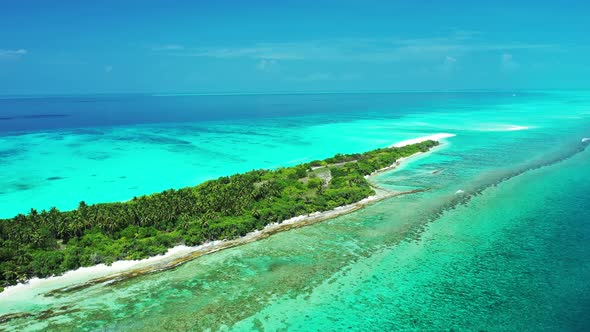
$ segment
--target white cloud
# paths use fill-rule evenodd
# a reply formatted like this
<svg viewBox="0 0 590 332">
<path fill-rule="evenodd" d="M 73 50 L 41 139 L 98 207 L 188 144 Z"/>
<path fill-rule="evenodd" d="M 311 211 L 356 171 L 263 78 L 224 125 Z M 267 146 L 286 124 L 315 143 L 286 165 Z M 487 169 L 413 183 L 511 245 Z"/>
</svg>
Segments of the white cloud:
<svg viewBox="0 0 590 332">
<path fill-rule="evenodd" d="M 166 54 L 173 56 L 202 57 L 218 58 L 222 59 L 231 58 L 248 58 L 260 60 L 308 60 L 323 61 L 390 62 L 425 60 L 435 62 L 442 58 L 447 62 L 453 62 L 454 57 L 470 53 L 497 51 L 506 52 L 511 50 L 530 49 L 555 48 L 555 45 L 523 43 L 489 43 L 481 41 L 478 33 L 458 31 L 448 36 L 423 38 L 371 38 L 323 40 L 292 42 L 260 43 L 235 47 L 205 47 L 174 49 L 167 49 Z"/>
<path fill-rule="evenodd" d="M 443 70 L 441 71 L 448 74 L 452 72 L 457 62 L 457 58 L 448 55 L 446 56 L 445 57 L 443 63 L 440 69 Z"/>
<path fill-rule="evenodd" d="M 347 81 L 356 80 L 362 77 L 361 75 L 352 73 L 345 73 L 339 74 L 328 72 L 317 72 L 301 76 L 296 76 L 288 78 L 288 80 L 302 82 L 307 82 L 330 81 Z"/>
<path fill-rule="evenodd" d="M 444 63 L 447 64 L 451 64 L 451 65 L 457 62 L 457 59 L 455 57 L 449 56 L 447 55 L 445 58 Z"/>
<path fill-rule="evenodd" d="M 509 53 L 505 53 L 501 55 L 501 67 L 503 71 L 512 71 L 518 68 L 519 64 L 518 63 L 514 61 L 513 55 Z"/>
<path fill-rule="evenodd" d="M 227 58 L 247 58 L 273 60 L 291 60 L 302 59 L 303 57 L 288 46 L 282 45 L 271 45 L 261 44 L 250 47 L 236 48 L 198 48 L 194 49 L 189 52 L 182 52 L 170 53 L 170 55 L 196 57 Z"/>
<path fill-rule="evenodd" d="M 311 73 L 311 74 L 300 77 L 294 77 L 290 80 L 299 81 L 309 82 L 318 81 L 331 81 L 336 79 L 336 77 L 333 73 L 325 72 L 327 73 L 321 72 L 317 72 L 319 73 Z"/>
<path fill-rule="evenodd" d="M 261 71 L 272 71 L 276 70 L 278 63 L 276 59 L 262 59 L 256 64 L 256 68 Z"/>
<path fill-rule="evenodd" d="M 14 50 L 0 49 L 0 56 L 3 57 L 18 57 L 26 55 L 29 52 L 25 49 L 18 49 Z"/>
<path fill-rule="evenodd" d="M 158 45 L 151 48 L 153 52 L 154 51 L 176 51 L 183 50 L 185 49 L 183 45 L 177 44 L 168 44 L 164 45 Z"/>
</svg>

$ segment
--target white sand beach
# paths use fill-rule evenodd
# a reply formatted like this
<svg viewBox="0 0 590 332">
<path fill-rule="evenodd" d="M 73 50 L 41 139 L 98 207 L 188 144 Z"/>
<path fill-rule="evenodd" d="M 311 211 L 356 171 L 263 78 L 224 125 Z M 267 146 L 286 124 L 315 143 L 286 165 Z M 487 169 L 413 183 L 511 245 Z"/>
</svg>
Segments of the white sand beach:
<svg viewBox="0 0 590 332">
<path fill-rule="evenodd" d="M 443 139 L 456 136 L 455 134 L 445 133 L 437 133 L 439 134 L 435 134 L 406 140 L 396 143 L 390 146 L 391 147 L 402 147 L 408 145 L 419 143 L 423 142 L 428 140 L 439 141 Z"/>
</svg>

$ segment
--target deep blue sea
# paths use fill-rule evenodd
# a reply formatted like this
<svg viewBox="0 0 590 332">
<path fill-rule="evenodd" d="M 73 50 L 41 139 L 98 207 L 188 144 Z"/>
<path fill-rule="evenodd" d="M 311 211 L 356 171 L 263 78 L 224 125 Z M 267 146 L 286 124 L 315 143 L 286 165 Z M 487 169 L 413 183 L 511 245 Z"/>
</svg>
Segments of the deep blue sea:
<svg viewBox="0 0 590 332">
<path fill-rule="evenodd" d="M 590 331 L 590 178 L 590 152 L 584 139 L 590 137 L 590 91 L 508 91 L 499 92 L 231 95 L 131 95 L 0 98 L 0 217 L 9 217 L 34 209 L 73 209 L 83 200 L 90 203 L 128 200 L 139 195 L 197 184 L 205 180 L 254 169 L 288 166 L 341 153 L 360 152 L 391 145 L 399 141 L 441 133 L 455 134 L 433 151 L 405 162 L 402 166 L 375 179 L 381 187 L 430 189 L 418 194 L 395 197 L 335 219 L 273 235 L 269 238 L 197 258 L 176 268 L 111 284 L 100 284 L 51 298 L 47 292 L 66 285 L 67 279 L 43 285 L 33 284 L 0 294 L 0 314 L 27 313 L 31 315 L 0 324 L 0 330 L 45 330 L 64 331 L 92 330 L 174 331 L 201 330 L 334 331 L 349 330 Z"/>
</svg>

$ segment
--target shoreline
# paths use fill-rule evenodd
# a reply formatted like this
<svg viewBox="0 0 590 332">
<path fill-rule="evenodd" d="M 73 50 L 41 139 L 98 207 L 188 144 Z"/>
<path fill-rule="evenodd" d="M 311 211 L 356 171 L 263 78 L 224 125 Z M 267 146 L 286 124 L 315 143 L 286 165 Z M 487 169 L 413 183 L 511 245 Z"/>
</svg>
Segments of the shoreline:
<svg viewBox="0 0 590 332">
<path fill-rule="evenodd" d="M 444 139 L 456 136 L 455 134 L 447 133 L 437 133 L 439 134 L 435 134 L 416 138 L 404 140 L 393 144 L 387 147 L 402 147 L 408 145 L 419 143 L 429 140 L 438 141 L 440 142 L 443 138 Z"/>
<path fill-rule="evenodd" d="M 396 192 L 387 191 L 381 188 L 371 181 L 369 181 L 376 193 L 357 202 L 342 206 L 326 211 L 297 216 L 278 223 L 269 224 L 261 230 L 251 232 L 242 237 L 230 240 L 218 240 L 191 247 L 184 245 L 178 245 L 169 249 L 166 253 L 140 260 L 119 260 L 110 265 L 100 264 L 68 271 L 61 275 L 44 278 L 33 278 L 23 283 L 7 287 L 0 294 L 0 300 L 9 300 L 12 296 L 16 297 L 24 291 L 29 291 L 37 293 L 44 293 L 48 296 L 52 296 L 89 287 L 94 285 L 120 282 L 136 276 L 168 270 L 201 256 L 266 238 L 273 234 L 294 228 L 302 227 L 348 214 L 367 206 L 392 197 L 411 194 L 429 190 L 424 189 Z M 400 147 L 429 140 L 439 141 L 443 139 L 455 136 L 454 134 L 441 133 L 398 142 L 388 147 Z M 407 157 L 400 158 L 391 165 L 376 171 L 364 177 L 369 180 L 381 174 L 398 168 L 402 162 L 424 153 L 419 152 Z"/>
</svg>

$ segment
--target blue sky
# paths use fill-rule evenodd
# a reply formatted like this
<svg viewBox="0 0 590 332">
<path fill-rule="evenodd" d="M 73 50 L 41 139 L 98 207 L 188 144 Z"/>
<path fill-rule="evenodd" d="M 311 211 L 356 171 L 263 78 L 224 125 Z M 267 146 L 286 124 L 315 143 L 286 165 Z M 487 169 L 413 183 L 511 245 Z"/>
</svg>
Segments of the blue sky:
<svg viewBox="0 0 590 332">
<path fill-rule="evenodd" d="M 317 91 L 418 90 L 590 88 L 590 1 L 451 1 L 306 1 L 156 1 L 144 0 L 110 1 L 51 1 L 9 0 L 0 2 L 0 94 L 43 94 L 149 92 L 250 92 Z"/>
</svg>

